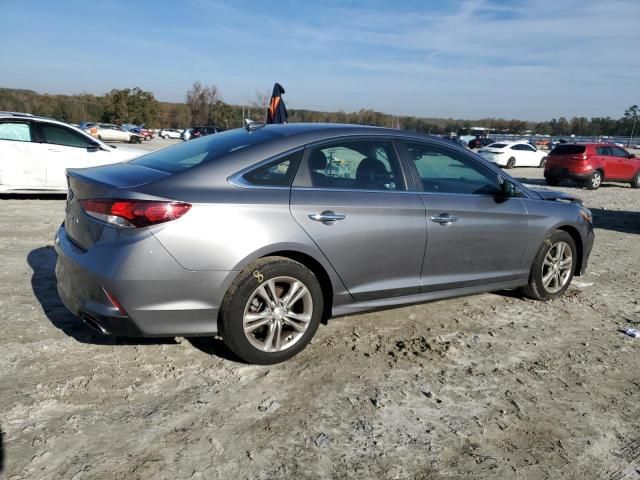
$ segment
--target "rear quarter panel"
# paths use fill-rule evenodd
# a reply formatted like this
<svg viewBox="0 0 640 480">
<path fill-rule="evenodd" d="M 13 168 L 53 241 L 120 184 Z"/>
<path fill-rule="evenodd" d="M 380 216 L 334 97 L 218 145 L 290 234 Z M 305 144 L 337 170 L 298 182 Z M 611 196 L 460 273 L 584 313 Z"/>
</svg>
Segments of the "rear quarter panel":
<svg viewBox="0 0 640 480">
<path fill-rule="evenodd" d="M 290 189 L 274 189 L 244 188 L 232 186 L 217 192 L 211 192 L 209 201 L 196 203 L 188 213 L 176 221 L 151 227 L 151 231 L 177 262 L 186 269 L 194 271 L 241 271 L 254 260 L 281 251 L 293 251 L 309 255 L 322 265 L 331 280 L 335 295 L 346 294 L 346 289 L 330 264 L 307 234 L 294 220 L 289 209 Z"/>
</svg>

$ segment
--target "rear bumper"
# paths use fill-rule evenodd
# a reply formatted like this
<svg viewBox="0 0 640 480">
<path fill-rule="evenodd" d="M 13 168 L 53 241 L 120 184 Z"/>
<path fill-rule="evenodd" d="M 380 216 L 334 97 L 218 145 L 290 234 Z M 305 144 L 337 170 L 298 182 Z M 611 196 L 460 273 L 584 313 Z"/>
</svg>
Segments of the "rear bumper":
<svg viewBox="0 0 640 480">
<path fill-rule="evenodd" d="M 565 179 L 572 180 L 578 182 L 583 183 L 589 180 L 593 172 L 592 171 L 584 172 L 574 172 L 565 168 L 555 167 L 554 168 L 546 169 L 544 173 L 545 178 L 558 179 Z"/>
<path fill-rule="evenodd" d="M 141 233 L 139 241 L 123 243 L 102 241 L 95 244 L 86 252 L 70 241 L 63 227 L 56 233 L 55 248 L 57 253 L 56 274 L 58 293 L 65 306 L 88 325 L 106 334 L 125 336 L 183 336 L 212 335 L 217 333 L 217 318 L 220 301 L 237 272 L 221 271 L 189 271 L 180 266 L 149 232 Z M 121 309 L 110 300 L 106 290 L 116 299 Z"/>
</svg>

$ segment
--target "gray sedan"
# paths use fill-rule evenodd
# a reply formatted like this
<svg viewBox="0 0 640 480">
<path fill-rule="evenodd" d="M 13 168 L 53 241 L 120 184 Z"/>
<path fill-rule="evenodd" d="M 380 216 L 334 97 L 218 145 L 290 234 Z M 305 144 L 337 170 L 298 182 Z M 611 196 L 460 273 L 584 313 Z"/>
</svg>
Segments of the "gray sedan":
<svg viewBox="0 0 640 480">
<path fill-rule="evenodd" d="M 525 295 L 542 301 L 562 296 L 574 276 L 584 272 L 594 239 L 590 212 L 575 199 L 557 192 L 532 190 L 469 151 L 431 137 L 395 130 L 349 125 L 291 124 L 256 126 L 226 132 L 157 151 L 122 164 L 68 171 L 69 191 L 65 221 L 56 234 L 58 292 L 65 305 L 86 324 L 106 334 L 129 336 L 171 336 L 220 335 L 231 350 L 247 362 L 266 364 L 284 361 L 302 350 L 315 333 L 321 321 L 329 317 L 488 291 L 520 288 Z"/>
</svg>

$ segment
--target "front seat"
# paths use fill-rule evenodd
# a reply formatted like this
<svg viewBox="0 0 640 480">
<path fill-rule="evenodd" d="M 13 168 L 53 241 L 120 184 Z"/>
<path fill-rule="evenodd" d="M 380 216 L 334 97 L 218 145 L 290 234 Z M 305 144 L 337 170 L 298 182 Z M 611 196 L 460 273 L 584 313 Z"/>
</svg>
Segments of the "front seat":
<svg viewBox="0 0 640 480">
<path fill-rule="evenodd" d="M 326 186 L 328 182 L 326 175 L 322 172 L 326 169 L 328 161 L 324 153 L 320 150 L 313 150 L 310 155 L 309 160 L 309 167 L 313 186 Z"/>
<path fill-rule="evenodd" d="M 383 162 L 377 159 L 367 158 L 362 160 L 358 166 L 356 173 L 355 185 L 357 188 L 370 189 L 389 189 L 388 185 L 391 179 L 391 175 L 387 170 Z"/>
</svg>

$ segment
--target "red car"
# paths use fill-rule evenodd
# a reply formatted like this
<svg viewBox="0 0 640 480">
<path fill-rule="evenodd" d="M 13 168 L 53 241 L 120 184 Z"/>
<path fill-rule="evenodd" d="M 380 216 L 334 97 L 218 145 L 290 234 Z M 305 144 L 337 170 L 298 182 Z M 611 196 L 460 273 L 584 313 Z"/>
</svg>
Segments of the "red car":
<svg viewBox="0 0 640 480">
<path fill-rule="evenodd" d="M 603 181 L 629 182 L 633 188 L 640 188 L 640 159 L 614 144 L 606 143 L 567 144 L 558 144 L 547 157 L 544 174 L 547 184 L 556 185 L 562 180 L 567 179 L 582 183 L 589 189 L 594 190 L 600 187 Z"/>
</svg>

